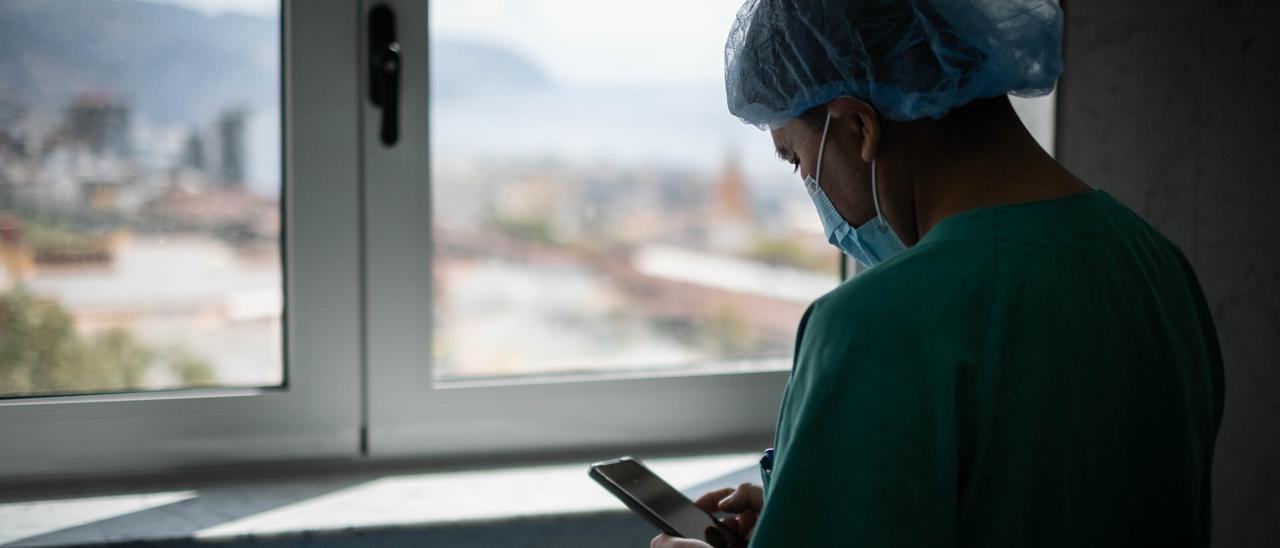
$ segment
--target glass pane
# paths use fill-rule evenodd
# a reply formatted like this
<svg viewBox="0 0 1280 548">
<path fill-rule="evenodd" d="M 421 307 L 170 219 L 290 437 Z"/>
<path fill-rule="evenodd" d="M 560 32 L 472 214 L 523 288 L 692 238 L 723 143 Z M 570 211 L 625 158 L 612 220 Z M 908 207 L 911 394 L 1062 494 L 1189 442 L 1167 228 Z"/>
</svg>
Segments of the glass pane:
<svg viewBox="0 0 1280 548">
<path fill-rule="evenodd" d="M 789 367 L 796 326 L 808 303 L 837 284 L 839 255 L 825 240 L 813 206 L 798 177 L 774 157 L 770 135 L 733 118 L 726 109 L 722 81 L 723 43 L 740 2 L 555 0 L 443 0 L 431 3 L 431 180 L 434 204 L 434 372 L 437 380 L 561 373 L 704 369 L 731 370 Z"/>
<path fill-rule="evenodd" d="M 280 44 L 279 3 L 271 0 L 109 0 L 0 1 L 0 396 L 114 392 L 207 386 L 269 386 L 283 383 L 280 230 Z"/>
</svg>

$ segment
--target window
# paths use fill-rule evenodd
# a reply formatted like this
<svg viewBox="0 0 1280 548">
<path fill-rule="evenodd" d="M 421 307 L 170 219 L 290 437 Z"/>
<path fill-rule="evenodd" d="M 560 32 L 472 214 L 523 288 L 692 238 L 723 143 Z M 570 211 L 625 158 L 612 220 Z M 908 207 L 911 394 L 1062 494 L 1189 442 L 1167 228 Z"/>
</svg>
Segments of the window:
<svg viewBox="0 0 1280 548">
<path fill-rule="evenodd" d="M 269 1 L 129 0 L 93 1 L 0 2 L 0 373 L 0 439 L 0 476 L 101 472 L 270 460 L 358 455 L 360 384 L 357 76 L 331 67 L 356 65 L 356 1 L 312 3 Z"/>
<path fill-rule="evenodd" d="M 837 285 L 840 265 L 796 176 L 773 156 L 769 134 L 735 120 L 725 109 L 722 73 L 724 32 L 739 2 L 548 2 L 444 0 L 430 3 L 430 178 L 433 194 L 434 378 L 439 381 L 525 375 L 653 370 L 788 368 L 795 328 L 809 302 Z"/>
<path fill-rule="evenodd" d="M 663 9 L 622 3 L 420 2 L 393 0 L 402 63 L 399 143 L 389 147 L 378 141 L 382 110 L 364 103 L 363 185 L 369 454 L 376 457 L 452 458 L 469 455 L 502 456 L 589 449 L 629 451 L 642 447 L 768 443 L 786 374 L 795 324 L 807 304 L 798 295 L 816 295 L 837 285 L 838 255 L 822 248 L 811 206 L 785 166 L 773 158 L 768 136 L 728 117 L 718 99 L 724 30 L 738 7 L 731 0 L 708 7 L 669 3 L 683 14 L 677 21 L 654 20 Z M 779 303 L 777 326 L 733 316 L 750 302 Z M 763 271 L 793 274 L 782 291 L 765 292 L 755 280 Z M 708 226 L 694 217 L 713 215 L 732 221 L 728 231 Z M 706 268 L 729 268 L 739 275 L 723 280 Z M 756 216 L 772 219 L 769 230 L 757 230 Z M 669 32 L 670 48 L 650 35 Z M 777 239 L 781 253 L 758 242 Z M 577 28 L 590 25 L 611 30 L 601 33 Z"/>
<path fill-rule="evenodd" d="M 93 393 L 202 386 L 280 386 L 283 382 L 282 332 L 283 282 L 280 259 L 280 23 L 277 3 L 267 0 L 239 3 L 235 11 L 181 9 L 186 3 L 98 2 L 57 1 L 0 3 L 0 18 L 11 30 L 1 57 L 0 98 L 0 294 L 0 396 Z M 128 32 L 138 20 L 160 32 Z"/>
</svg>

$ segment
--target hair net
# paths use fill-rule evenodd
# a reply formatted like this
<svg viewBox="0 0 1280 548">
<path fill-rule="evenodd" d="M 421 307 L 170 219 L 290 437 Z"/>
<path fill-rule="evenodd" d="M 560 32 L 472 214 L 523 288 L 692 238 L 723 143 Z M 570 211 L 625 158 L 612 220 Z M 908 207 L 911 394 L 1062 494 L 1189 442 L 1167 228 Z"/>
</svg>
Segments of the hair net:
<svg viewBox="0 0 1280 548">
<path fill-rule="evenodd" d="M 899 121 L 942 117 L 951 109 L 977 99 L 1002 95 L 1035 96 L 1050 93 L 1061 70 L 1062 12 L 1056 0 L 747 0 L 739 11 L 727 41 L 725 51 L 725 79 L 729 110 L 744 121 L 762 128 L 781 127 L 805 111 L 847 94 L 870 103 L 886 118 Z"/>
</svg>

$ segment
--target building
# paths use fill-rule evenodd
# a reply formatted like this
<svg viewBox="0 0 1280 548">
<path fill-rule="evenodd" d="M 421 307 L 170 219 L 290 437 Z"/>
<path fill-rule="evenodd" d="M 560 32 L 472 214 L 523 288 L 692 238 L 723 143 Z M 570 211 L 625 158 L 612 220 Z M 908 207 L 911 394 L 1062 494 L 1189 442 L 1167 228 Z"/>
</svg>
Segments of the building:
<svg viewBox="0 0 1280 548">
<path fill-rule="evenodd" d="M 192 128 L 188 134 L 183 146 L 182 166 L 198 171 L 204 171 L 207 167 L 205 148 L 204 141 L 201 136 L 198 129 Z"/>
<path fill-rule="evenodd" d="M 738 253 L 745 252 L 751 244 L 757 225 L 752 205 L 751 193 L 736 155 L 729 155 L 724 166 L 712 186 L 711 210 L 707 216 L 707 245 L 711 250 L 719 252 Z"/>
<path fill-rule="evenodd" d="M 63 137 L 72 143 L 86 146 L 91 153 L 99 157 L 112 156 L 126 159 L 132 152 L 129 136 L 130 113 L 128 108 L 118 102 L 108 94 L 100 93 L 80 95 L 68 108 L 64 120 Z"/>
<path fill-rule="evenodd" d="M 246 132 L 249 115 L 249 111 L 244 108 L 233 108 L 222 113 L 217 120 L 216 127 L 220 155 L 217 169 L 217 173 L 225 185 L 232 188 L 244 188 L 247 175 L 247 153 Z"/>
<path fill-rule="evenodd" d="M 24 155 L 26 146 L 22 128 L 25 116 L 25 106 L 15 98 L 0 92 L 0 158 Z"/>
</svg>

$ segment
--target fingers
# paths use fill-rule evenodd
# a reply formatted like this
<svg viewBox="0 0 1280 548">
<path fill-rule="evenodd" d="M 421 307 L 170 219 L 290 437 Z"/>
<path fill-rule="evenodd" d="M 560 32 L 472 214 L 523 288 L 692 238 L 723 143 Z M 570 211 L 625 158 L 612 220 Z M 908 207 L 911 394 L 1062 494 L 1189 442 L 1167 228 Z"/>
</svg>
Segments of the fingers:
<svg viewBox="0 0 1280 548">
<path fill-rule="evenodd" d="M 672 537 L 665 534 L 660 534 L 651 540 L 650 548 L 705 548 L 711 545 L 697 540 Z"/>
<path fill-rule="evenodd" d="M 714 514 L 721 511 L 718 505 L 720 501 L 735 490 L 732 488 L 725 488 L 707 493 L 698 498 L 695 502 L 696 506 L 710 514 Z"/>
<path fill-rule="evenodd" d="M 758 514 L 750 509 L 741 514 L 724 518 L 721 520 L 724 525 L 744 538 L 749 538 L 751 532 L 758 518 Z"/>
<path fill-rule="evenodd" d="M 759 512 L 763 507 L 763 492 L 761 487 L 757 485 L 749 483 L 743 483 L 727 497 L 723 498 L 719 503 L 719 510 L 722 511 L 736 513 L 741 513 L 748 510 Z"/>
<path fill-rule="evenodd" d="M 738 516 L 731 516 L 722 519 L 721 522 L 730 529 L 736 532 L 740 532 L 740 522 Z"/>
<path fill-rule="evenodd" d="M 759 513 L 750 510 L 741 514 L 737 517 L 738 533 L 745 538 L 750 538 L 752 530 L 757 521 Z"/>
</svg>

